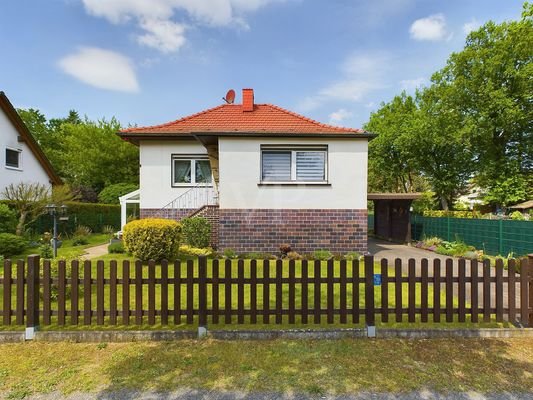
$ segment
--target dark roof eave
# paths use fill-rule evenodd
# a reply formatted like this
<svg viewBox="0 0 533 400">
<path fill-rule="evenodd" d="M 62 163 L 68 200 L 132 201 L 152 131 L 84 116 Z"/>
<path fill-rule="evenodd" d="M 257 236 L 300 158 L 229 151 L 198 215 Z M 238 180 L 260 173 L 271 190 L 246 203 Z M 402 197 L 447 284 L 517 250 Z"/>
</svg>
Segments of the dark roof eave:
<svg viewBox="0 0 533 400">
<path fill-rule="evenodd" d="M 181 139 L 185 139 L 194 138 L 198 136 L 212 136 L 235 137 L 312 137 L 335 138 L 371 139 L 377 136 L 374 134 L 369 132 L 359 133 L 355 132 L 337 133 L 312 133 L 270 132 L 218 132 L 179 132 L 181 133 L 165 132 L 156 133 L 150 132 L 118 132 L 118 135 L 123 138 L 137 140 L 145 140 L 166 138 Z"/>
</svg>

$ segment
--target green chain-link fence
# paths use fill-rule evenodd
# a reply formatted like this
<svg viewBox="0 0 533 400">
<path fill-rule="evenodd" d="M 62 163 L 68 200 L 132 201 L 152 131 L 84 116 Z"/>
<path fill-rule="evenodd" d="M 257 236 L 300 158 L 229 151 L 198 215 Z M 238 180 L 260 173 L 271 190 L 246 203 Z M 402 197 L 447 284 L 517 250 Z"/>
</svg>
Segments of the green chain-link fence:
<svg viewBox="0 0 533 400">
<path fill-rule="evenodd" d="M 413 214 L 411 218 L 412 230 L 412 238 L 419 241 L 425 237 L 437 237 L 449 241 L 461 240 L 470 245 L 482 250 L 491 255 L 506 255 L 512 252 L 515 256 L 533 253 L 533 221 L 503 220 L 448 218 L 425 217 Z"/>
</svg>

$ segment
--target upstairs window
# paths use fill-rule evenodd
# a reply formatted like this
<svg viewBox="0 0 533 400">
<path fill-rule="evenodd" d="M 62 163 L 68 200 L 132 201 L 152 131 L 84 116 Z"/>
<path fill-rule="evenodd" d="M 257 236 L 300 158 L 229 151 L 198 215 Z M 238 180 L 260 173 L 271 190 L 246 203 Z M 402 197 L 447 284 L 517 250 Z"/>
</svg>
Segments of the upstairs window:
<svg viewBox="0 0 533 400">
<path fill-rule="evenodd" d="M 21 167 L 21 152 L 22 151 L 13 149 L 7 148 L 6 147 L 5 154 L 5 167 L 20 169 Z"/>
<path fill-rule="evenodd" d="M 189 156 L 172 156 L 172 186 L 187 186 L 205 183 L 206 184 L 211 184 L 212 178 L 211 170 L 209 161 L 207 157 L 199 156 L 187 157 Z"/>
<path fill-rule="evenodd" d="M 272 148 L 264 146 L 261 151 L 261 182 L 278 182 L 315 183 L 327 181 L 327 147 L 305 148 Z"/>
</svg>

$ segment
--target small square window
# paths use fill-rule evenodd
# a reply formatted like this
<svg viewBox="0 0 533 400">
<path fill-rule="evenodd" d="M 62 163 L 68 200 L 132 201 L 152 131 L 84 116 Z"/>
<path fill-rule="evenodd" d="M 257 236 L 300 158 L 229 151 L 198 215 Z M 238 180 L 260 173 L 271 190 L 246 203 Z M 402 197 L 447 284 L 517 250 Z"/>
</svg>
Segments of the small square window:
<svg viewBox="0 0 533 400">
<path fill-rule="evenodd" d="M 5 154 L 5 163 L 6 167 L 16 168 L 20 168 L 20 159 L 21 151 L 7 148 Z"/>
<path fill-rule="evenodd" d="M 172 157 L 172 186 L 188 186 L 202 183 L 211 184 L 212 180 L 212 174 L 209 160 L 204 156 L 186 156 L 176 155 Z"/>
</svg>

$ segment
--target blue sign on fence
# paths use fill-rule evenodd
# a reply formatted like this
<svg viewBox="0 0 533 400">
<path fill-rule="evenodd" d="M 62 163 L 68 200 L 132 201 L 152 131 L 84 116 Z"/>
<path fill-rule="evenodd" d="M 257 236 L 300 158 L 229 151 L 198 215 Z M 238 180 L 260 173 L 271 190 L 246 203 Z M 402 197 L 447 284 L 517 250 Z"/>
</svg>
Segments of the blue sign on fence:
<svg viewBox="0 0 533 400">
<path fill-rule="evenodd" d="M 374 274 L 373 277 L 374 285 L 376 286 L 380 286 L 382 283 L 382 275 L 380 274 Z"/>
</svg>

